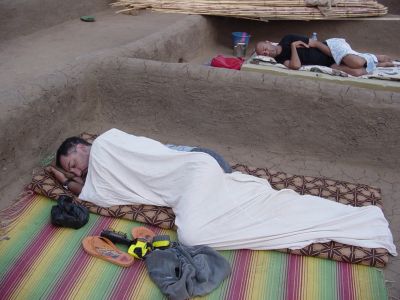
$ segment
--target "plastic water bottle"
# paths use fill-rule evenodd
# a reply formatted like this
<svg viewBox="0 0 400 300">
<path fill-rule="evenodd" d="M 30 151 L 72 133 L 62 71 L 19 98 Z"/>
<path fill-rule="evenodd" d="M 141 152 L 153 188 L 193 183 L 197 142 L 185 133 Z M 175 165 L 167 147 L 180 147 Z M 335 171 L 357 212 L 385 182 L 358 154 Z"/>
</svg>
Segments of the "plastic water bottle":
<svg viewBox="0 0 400 300">
<path fill-rule="evenodd" d="M 317 39 L 318 41 L 317 34 L 316 32 L 313 32 L 311 38 L 309 39 L 314 40 L 316 41 Z"/>
</svg>

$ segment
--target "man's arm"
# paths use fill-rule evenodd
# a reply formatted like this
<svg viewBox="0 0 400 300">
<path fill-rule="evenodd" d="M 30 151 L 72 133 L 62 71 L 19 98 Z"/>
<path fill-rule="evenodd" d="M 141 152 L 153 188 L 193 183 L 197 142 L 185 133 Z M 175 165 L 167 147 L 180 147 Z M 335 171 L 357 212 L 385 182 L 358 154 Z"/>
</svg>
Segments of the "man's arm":
<svg viewBox="0 0 400 300">
<path fill-rule="evenodd" d="M 68 188 L 73 194 L 78 195 L 80 194 L 84 184 L 82 179 L 78 177 L 74 177 L 74 178 L 68 180 L 68 178 L 62 172 L 51 166 L 50 166 L 45 169 L 51 174 L 52 174 L 59 183 L 63 184 L 67 182 L 67 186 Z"/>
<path fill-rule="evenodd" d="M 280 42 L 281 45 L 292 45 L 290 44 L 296 41 L 301 41 L 307 44 L 309 43 L 309 38 L 305 36 L 293 34 L 287 34 L 289 35 L 285 35 Z"/>
<path fill-rule="evenodd" d="M 302 64 L 298 55 L 297 48 L 302 47 L 309 48 L 309 45 L 305 43 L 302 41 L 296 41 L 291 43 L 291 56 L 290 60 L 286 60 L 284 63 L 285 66 L 289 68 L 294 70 L 298 70 L 301 66 Z"/>
<path fill-rule="evenodd" d="M 321 52 L 330 57 L 332 57 L 332 54 L 329 47 L 323 43 L 319 41 L 310 39 L 308 44 L 309 44 L 310 47 L 319 49 Z"/>
<path fill-rule="evenodd" d="M 81 192 L 83 187 L 83 184 L 81 184 L 73 180 L 69 182 L 67 186 L 68 186 L 68 188 L 73 194 L 78 196 Z"/>
</svg>

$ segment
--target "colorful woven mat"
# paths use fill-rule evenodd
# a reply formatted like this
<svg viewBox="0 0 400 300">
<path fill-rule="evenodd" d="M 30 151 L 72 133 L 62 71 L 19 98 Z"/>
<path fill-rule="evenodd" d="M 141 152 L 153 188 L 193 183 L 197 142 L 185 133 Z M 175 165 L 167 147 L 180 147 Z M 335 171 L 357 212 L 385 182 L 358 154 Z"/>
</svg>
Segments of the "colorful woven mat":
<svg viewBox="0 0 400 300">
<path fill-rule="evenodd" d="M 9 209 L 2 212 L 2 216 L 12 218 L 12 223 L 8 224 L 8 240 L 0 241 L 0 299 L 165 299 L 148 275 L 144 263 L 138 259 L 130 269 L 120 267 L 86 254 L 81 245 L 81 241 L 85 236 L 98 235 L 105 227 L 128 233 L 139 224 L 128 220 L 91 215 L 88 224 L 78 230 L 54 227 L 50 223 L 50 211 L 55 202 L 42 196 L 30 195 L 18 203 L 24 209 Z M 269 299 L 273 300 L 282 299 L 364 299 L 388 299 L 382 271 L 376 268 L 332 261 L 324 259 L 294 255 L 272 251 L 259 251 L 241 250 L 239 251 L 221 251 L 222 255 L 232 264 L 232 274 L 213 292 L 201 299 Z M 159 234 L 168 234 L 175 240 L 175 232 L 154 227 L 149 227 Z M 127 249 L 117 245 L 123 250 Z"/>
</svg>

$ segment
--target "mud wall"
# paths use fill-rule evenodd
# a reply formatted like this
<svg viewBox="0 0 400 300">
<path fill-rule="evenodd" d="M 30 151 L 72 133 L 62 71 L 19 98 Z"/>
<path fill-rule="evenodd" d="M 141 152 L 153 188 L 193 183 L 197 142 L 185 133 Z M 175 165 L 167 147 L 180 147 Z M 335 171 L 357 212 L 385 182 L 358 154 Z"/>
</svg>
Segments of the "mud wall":
<svg viewBox="0 0 400 300">
<path fill-rule="evenodd" d="M 4 198 L 7 198 L 7 192 L 15 184 L 19 185 L 18 191 L 30 179 L 31 170 L 40 165 L 40 160 L 52 154 L 63 137 L 74 135 L 93 122 L 96 116 L 96 99 L 92 92 L 97 83 L 93 78 L 93 68 L 94 64 L 81 62 L 81 64 L 65 69 L 65 73 L 59 72 L 45 78 L 41 78 L 29 84 L 24 85 L 12 90 L 0 91 L 0 109 L 2 113 L 0 119 L 0 190 Z M 15 198 L 15 193 L 9 197 Z"/>
<path fill-rule="evenodd" d="M 167 138 L 173 136 L 196 136 L 199 142 L 210 140 L 232 146 L 247 146 L 286 154 L 293 153 L 327 159 L 365 163 L 383 164 L 389 167 L 400 166 L 400 159 L 396 153 L 400 145 L 399 136 L 400 121 L 398 117 L 400 108 L 400 93 L 362 88 L 339 84 L 292 77 L 211 68 L 183 63 L 166 63 L 147 60 L 116 57 L 105 57 L 94 61 L 88 60 L 69 70 L 69 75 L 57 74 L 42 84 L 19 89 L 15 94 L 1 94 L 2 98 L 8 98 L 10 102 L 1 106 L 10 113 L 1 121 L 1 160 L 4 166 L 12 164 L 15 169 L 26 170 L 28 161 L 36 160 L 45 154 L 64 137 L 86 130 L 117 127 L 147 135 Z"/>
<path fill-rule="evenodd" d="M 118 58 L 103 65 L 104 71 L 99 73 L 99 99 L 101 103 L 101 118 L 119 126 L 123 126 L 152 134 L 167 136 L 172 132 L 186 136 L 196 135 L 201 140 L 211 139 L 222 144 L 255 147 L 282 153 L 295 153 L 323 158 L 364 163 L 384 164 L 388 166 L 400 165 L 397 153 L 400 142 L 397 138 L 400 126 L 399 112 L 400 108 L 400 94 L 386 91 L 379 91 L 313 80 L 210 68 L 186 64 L 175 64 L 124 58 Z"/>
<path fill-rule="evenodd" d="M 373 90 L 334 83 L 274 75 L 218 69 L 181 63 L 168 63 L 146 60 L 115 57 L 105 57 L 101 60 L 89 61 L 70 69 L 68 76 L 57 74 L 40 86 L 21 89 L 13 95 L 1 95 L 15 102 L 1 107 L 9 111 L 8 116 L 1 121 L 1 159 L 3 163 L 12 163 L 18 168 L 26 168 L 25 158 L 40 157 L 63 138 L 91 128 L 117 127 L 153 136 L 197 136 L 199 141 L 214 140 L 222 144 L 253 147 L 283 153 L 293 153 L 352 162 L 384 164 L 388 166 L 400 166 L 397 150 L 400 146 L 399 133 L 400 94 L 395 92 Z"/>
<path fill-rule="evenodd" d="M 200 54 L 205 49 L 219 43 L 219 30 L 215 28 L 215 24 L 208 18 L 198 15 L 192 15 L 166 28 L 159 33 L 153 34 L 147 37 L 120 47 L 99 51 L 91 55 L 92 57 L 96 56 L 100 58 L 106 56 L 115 56 L 131 58 L 137 58 L 167 62 L 187 62 Z"/>
<path fill-rule="evenodd" d="M 398 2 L 398 0 L 379 0 L 378 2 L 388 7 L 388 13 L 391 14 L 400 14 L 400 6 Z"/>
</svg>

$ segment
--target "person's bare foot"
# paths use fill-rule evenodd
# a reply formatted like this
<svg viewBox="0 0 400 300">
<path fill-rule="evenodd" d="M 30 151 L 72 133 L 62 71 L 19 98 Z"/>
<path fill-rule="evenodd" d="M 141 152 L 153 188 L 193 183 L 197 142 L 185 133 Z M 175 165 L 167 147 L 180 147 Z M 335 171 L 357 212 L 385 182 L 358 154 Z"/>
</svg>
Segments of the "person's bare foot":
<svg viewBox="0 0 400 300">
<path fill-rule="evenodd" d="M 393 59 L 387 55 L 376 55 L 377 59 L 378 59 L 378 63 L 391 62 L 393 61 Z"/>
</svg>

